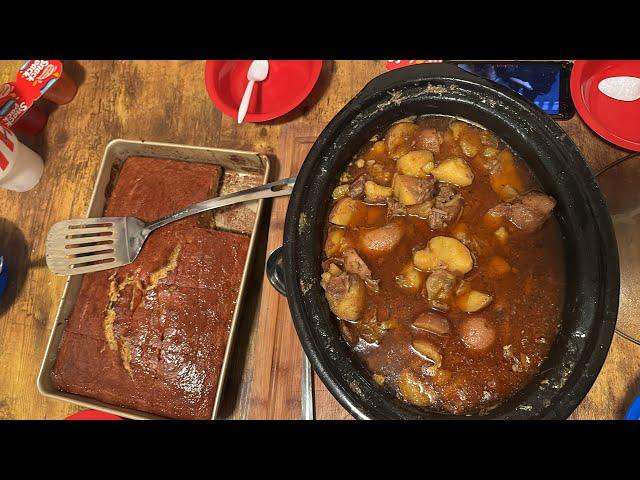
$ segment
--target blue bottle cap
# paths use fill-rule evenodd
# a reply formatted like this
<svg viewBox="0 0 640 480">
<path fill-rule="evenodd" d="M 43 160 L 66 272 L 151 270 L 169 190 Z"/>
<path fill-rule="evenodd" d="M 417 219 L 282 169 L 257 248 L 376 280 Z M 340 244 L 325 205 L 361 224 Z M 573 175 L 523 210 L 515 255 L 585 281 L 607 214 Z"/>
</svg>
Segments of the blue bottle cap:
<svg viewBox="0 0 640 480">
<path fill-rule="evenodd" d="M 640 420 L 640 396 L 637 396 L 634 401 L 630 407 L 625 417 L 625 420 Z"/>
<path fill-rule="evenodd" d="M 7 266 L 5 264 L 3 256 L 0 256 L 0 294 L 1 296 L 4 292 L 6 288 L 8 280 L 7 270 Z"/>
</svg>

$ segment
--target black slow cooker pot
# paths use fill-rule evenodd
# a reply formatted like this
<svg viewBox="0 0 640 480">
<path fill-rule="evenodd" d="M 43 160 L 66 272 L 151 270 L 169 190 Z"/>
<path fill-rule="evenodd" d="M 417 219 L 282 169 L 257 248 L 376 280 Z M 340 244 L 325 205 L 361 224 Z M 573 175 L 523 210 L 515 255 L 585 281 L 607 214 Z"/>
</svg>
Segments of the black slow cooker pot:
<svg viewBox="0 0 640 480">
<path fill-rule="evenodd" d="M 562 419 L 568 416 L 585 396 L 598 375 L 609 349 L 616 321 L 619 291 L 619 268 L 617 247 L 609 213 L 594 177 L 576 146 L 556 123 L 533 104 L 506 88 L 447 64 L 425 64 L 398 69 L 375 78 L 335 116 L 319 136 L 305 160 L 296 181 L 287 212 L 283 245 L 269 261 L 270 268 L 279 264 L 281 278 L 299 338 L 313 367 L 332 394 L 354 417 L 362 419 L 432 419 L 455 418 L 530 419 Z M 424 114 L 450 115 L 475 122 L 495 132 L 528 163 L 546 192 L 558 200 L 555 214 L 561 226 L 565 251 L 567 281 L 562 325 L 548 358 L 528 386 L 483 417 L 449 415 L 432 412 L 407 404 L 373 382 L 370 374 L 342 338 L 319 283 L 324 236 L 332 191 L 337 184 L 341 172 L 363 144 L 399 119 Z"/>
</svg>

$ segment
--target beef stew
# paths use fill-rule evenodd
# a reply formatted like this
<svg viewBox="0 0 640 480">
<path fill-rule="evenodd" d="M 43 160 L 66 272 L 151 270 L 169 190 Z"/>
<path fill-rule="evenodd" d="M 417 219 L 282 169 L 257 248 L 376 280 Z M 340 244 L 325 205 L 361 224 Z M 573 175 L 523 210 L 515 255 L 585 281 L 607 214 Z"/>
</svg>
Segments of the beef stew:
<svg viewBox="0 0 640 480">
<path fill-rule="evenodd" d="M 407 402 L 428 409 L 456 414 L 482 413 L 500 404 L 530 381 L 546 357 L 559 328 L 562 310 L 565 276 L 560 228 L 552 215 L 556 200 L 540 192 L 540 185 L 522 161 L 494 133 L 456 118 L 429 116 L 394 123 L 385 134 L 365 145 L 345 169 L 333 194 L 326 237 L 321 284 L 343 337 L 371 372 L 374 381 Z"/>
</svg>

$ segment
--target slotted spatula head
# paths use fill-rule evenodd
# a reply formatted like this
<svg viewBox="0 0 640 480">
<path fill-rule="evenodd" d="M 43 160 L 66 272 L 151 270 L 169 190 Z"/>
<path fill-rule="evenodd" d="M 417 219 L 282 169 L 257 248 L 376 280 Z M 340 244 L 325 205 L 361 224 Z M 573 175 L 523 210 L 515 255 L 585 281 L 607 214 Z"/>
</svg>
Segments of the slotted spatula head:
<svg viewBox="0 0 640 480">
<path fill-rule="evenodd" d="M 78 219 L 62 221 L 53 225 L 48 234 L 46 244 L 46 262 L 51 271 L 59 275 L 73 275 L 94 272 L 118 267 L 133 262 L 137 256 L 148 234 L 145 230 L 145 223 L 134 217 L 103 217 L 99 218 Z"/>
</svg>

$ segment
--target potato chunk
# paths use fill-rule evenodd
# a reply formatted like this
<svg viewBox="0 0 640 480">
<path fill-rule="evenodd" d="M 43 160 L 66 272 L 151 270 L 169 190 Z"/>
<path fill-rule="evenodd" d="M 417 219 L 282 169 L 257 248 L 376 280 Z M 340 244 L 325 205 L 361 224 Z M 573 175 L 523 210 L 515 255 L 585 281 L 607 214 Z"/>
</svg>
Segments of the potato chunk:
<svg viewBox="0 0 640 480">
<path fill-rule="evenodd" d="M 335 263 L 331 262 L 330 262 L 326 270 L 331 276 L 338 276 L 342 274 L 343 272 Z"/>
<path fill-rule="evenodd" d="M 459 140 L 463 132 L 467 129 L 468 125 L 466 123 L 459 121 L 454 121 L 449 125 L 449 129 L 451 130 L 453 137 L 455 140 Z"/>
<path fill-rule="evenodd" d="M 345 231 L 342 229 L 333 227 L 329 230 L 327 236 L 324 249 L 326 257 L 329 258 L 337 256 L 343 251 L 346 246 Z"/>
<path fill-rule="evenodd" d="M 456 303 L 461 310 L 467 313 L 473 313 L 478 311 L 484 308 L 490 304 L 492 300 L 491 296 L 485 293 L 480 292 L 476 290 L 471 290 L 466 293 L 462 295 L 458 298 Z"/>
<path fill-rule="evenodd" d="M 397 160 L 397 169 L 400 174 L 422 178 L 428 177 L 434 167 L 434 157 L 432 152 L 427 150 L 415 150 L 404 155 Z"/>
<path fill-rule="evenodd" d="M 365 199 L 366 201 L 375 203 L 384 202 L 386 198 L 390 198 L 393 194 L 393 189 L 389 187 L 382 186 L 372 181 L 366 181 L 364 185 Z"/>
<path fill-rule="evenodd" d="M 376 141 L 371 147 L 368 152 L 364 155 L 365 159 L 368 159 L 378 157 L 384 155 L 386 151 L 386 146 L 384 141 Z"/>
<path fill-rule="evenodd" d="M 423 407 L 431 405 L 435 398 L 434 390 L 427 384 L 421 381 L 421 379 L 409 369 L 405 369 L 399 374 L 398 387 L 401 394 L 409 403 Z"/>
<path fill-rule="evenodd" d="M 423 285 L 425 277 L 425 273 L 416 269 L 414 267 L 412 262 L 408 262 L 395 278 L 397 284 L 404 290 L 409 292 L 416 293 L 420 291 Z"/>
<path fill-rule="evenodd" d="M 480 138 L 478 130 L 474 128 L 469 128 L 461 135 L 460 140 L 460 145 L 463 152 L 465 156 L 470 157 L 474 157 L 480 151 L 483 146 Z"/>
<path fill-rule="evenodd" d="M 398 174 L 394 176 L 392 185 L 394 195 L 403 205 L 408 206 L 419 204 L 424 202 L 432 197 L 434 193 L 434 188 L 435 182 L 432 177 L 423 179 L 410 176 Z"/>
<path fill-rule="evenodd" d="M 365 296 L 366 288 L 364 282 L 357 276 L 352 274 L 344 273 L 335 277 L 325 272 L 322 283 L 325 289 L 325 296 L 329 304 L 331 311 L 338 317 L 344 320 L 351 321 L 356 321 L 361 317 L 365 304 Z"/>
<path fill-rule="evenodd" d="M 501 226 L 501 227 L 497 229 L 494 233 L 497 239 L 500 244 L 504 245 L 508 242 L 509 236 L 508 232 L 505 228 Z"/>
<path fill-rule="evenodd" d="M 366 254 L 373 255 L 380 255 L 388 253 L 394 249 L 398 245 L 404 234 L 404 229 L 400 224 L 394 223 L 390 223 L 381 227 L 370 230 L 362 231 L 360 238 L 360 247 Z"/>
<path fill-rule="evenodd" d="M 492 159 L 498 155 L 500 151 L 496 148 L 489 146 L 486 147 L 485 146 L 481 153 L 484 158 L 487 159 Z"/>
<path fill-rule="evenodd" d="M 444 140 L 443 135 L 434 128 L 424 128 L 418 132 L 415 138 L 415 146 L 419 149 L 428 150 L 436 154 L 440 153 L 440 147 Z"/>
<path fill-rule="evenodd" d="M 387 186 L 391 183 L 393 172 L 388 169 L 382 163 L 376 162 L 378 163 L 373 163 L 367 166 L 367 171 L 372 180 L 378 184 Z"/>
<path fill-rule="evenodd" d="M 338 186 L 333 190 L 332 197 L 336 200 L 337 200 L 344 197 L 348 195 L 349 189 L 349 185 L 347 184 L 342 184 Z"/>
<path fill-rule="evenodd" d="M 463 322 L 460 328 L 460 332 L 461 338 L 465 346 L 473 350 L 484 350 L 494 343 L 496 335 L 495 330 L 488 323 L 484 317 L 475 316 L 467 319 Z"/>
<path fill-rule="evenodd" d="M 503 150 L 496 156 L 497 164 L 496 168 L 491 176 L 490 181 L 491 186 L 495 193 L 504 201 L 509 201 L 523 191 L 523 184 L 515 165 L 513 154 L 508 150 Z"/>
<path fill-rule="evenodd" d="M 462 187 L 471 185 L 474 179 L 474 175 L 471 169 L 464 159 L 457 157 L 452 157 L 443 161 L 437 166 L 431 172 L 436 179 L 442 181 L 450 183 Z"/>
<path fill-rule="evenodd" d="M 480 138 L 482 145 L 487 146 L 494 148 L 497 148 L 499 145 L 499 141 L 497 137 L 493 134 L 490 132 L 486 130 L 482 130 L 480 133 Z"/>
<path fill-rule="evenodd" d="M 385 142 L 388 154 L 393 158 L 398 158 L 412 150 L 413 138 L 418 130 L 418 126 L 409 122 L 401 122 L 392 126 L 388 131 L 385 137 Z"/>
<path fill-rule="evenodd" d="M 437 366 L 439 367 L 442 362 L 442 356 L 439 352 L 435 345 L 429 341 L 425 339 L 413 339 L 412 346 L 415 351 L 423 357 L 429 360 Z"/>
<path fill-rule="evenodd" d="M 459 241 L 453 238 L 444 236 L 436 236 L 429 241 L 426 248 L 415 252 L 413 257 L 414 265 L 419 269 L 425 271 L 431 271 L 439 269 L 445 269 L 454 274 L 463 275 L 470 271 L 473 267 L 473 259 L 469 250 L 466 246 Z"/>
<path fill-rule="evenodd" d="M 367 206 L 363 202 L 346 197 L 337 201 L 330 212 L 329 219 L 330 222 L 336 225 L 351 227 L 361 226 L 366 224 L 367 220 Z"/>
</svg>

